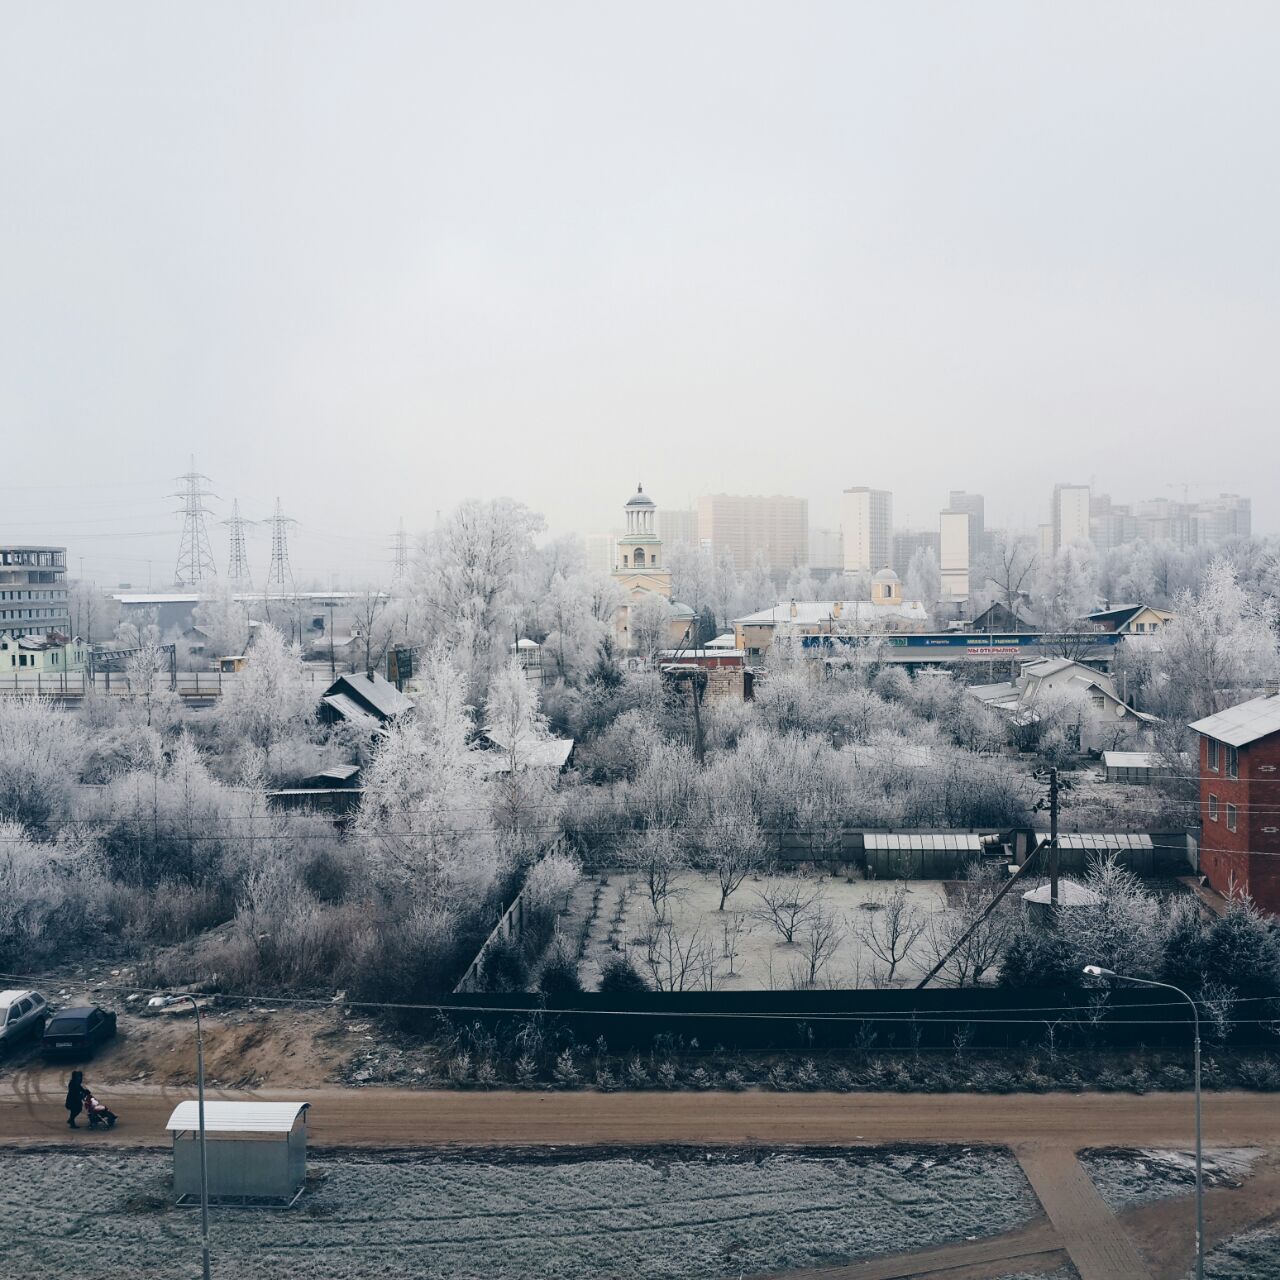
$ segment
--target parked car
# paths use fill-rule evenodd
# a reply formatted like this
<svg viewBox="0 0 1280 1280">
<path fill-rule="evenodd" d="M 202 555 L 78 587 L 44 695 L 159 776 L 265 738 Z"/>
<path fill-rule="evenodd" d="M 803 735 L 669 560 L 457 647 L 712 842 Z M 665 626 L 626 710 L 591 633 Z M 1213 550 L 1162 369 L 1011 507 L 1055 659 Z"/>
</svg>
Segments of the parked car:
<svg viewBox="0 0 1280 1280">
<path fill-rule="evenodd" d="M 48 1015 L 48 1008 L 45 999 L 39 992 L 31 990 L 9 989 L 0 992 L 0 1047 L 6 1048 L 28 1036 L 38 1036 Z"/>
<path fill-rule="evenodd" d="M 87 1056 L 116 1034 L 116 1013 L 102 1010 L 99 1006 L 81 1006 L 59 1010 L 49 1021 L 42 1038 L 42 1051 L 46 1058 Z"/>
</svg>

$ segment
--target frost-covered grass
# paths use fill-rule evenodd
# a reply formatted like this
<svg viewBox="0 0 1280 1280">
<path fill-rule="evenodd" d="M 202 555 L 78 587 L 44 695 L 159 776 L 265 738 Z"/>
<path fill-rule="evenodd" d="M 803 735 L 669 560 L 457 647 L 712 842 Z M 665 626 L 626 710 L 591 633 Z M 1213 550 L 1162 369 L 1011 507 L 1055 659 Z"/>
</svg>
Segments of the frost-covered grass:
<svg viewBox="0 0 1280 1280">
<path fill-rule="evenodd" d="M 1241 1234 L 1211 1249 L 1206 1256 L 1205 1269 L 1207 1280 L 1259 1280 L 1263 1277 L 1280 1277 L 1280 1227 L 1272 1225 Z"/>
<path fill-rule="evenodd" d="M 1166 1149 L 1099 1148 L 1080 1152 L 1080 1160 L 1106 1203 L 1115 1211 L 1177 1195 L 1186 1194 L 1194 1190 L 1194 1152 Z M 1203 1167 L 1205 1186 L 1237 1186 L 1248 1175 L 1253 1164 L 1263 1153 L 1259 1148 L 1217 1148 L 1204 1151 Z"/>
<path fill-rule="evenodd" d="M 513 1280 L 532 1276 L 574 1280 L 706 1280 L 843 1261 L 998 1233 L 1026 1222 L 1037 1212 L 1034 1197 L 1014 1158 L 1003 1149 L 937 1148 L 806 1152 L 634 1152 L 373 1156 L 311 1163 L 319 1179 L 292 1212 L 215 1211 L 211 1229 L 218 1274 L 248 1280 L 304 1275 L 309 1280 L 422 1277 L 431 1280 Z M 26 1224 L 5 1246 L 4 1275 L 176 1280 L 198 1268 L 198 1213 L 169 1207 L 169 1158 L 158 1154 L 127 1155 L 102 1151 L 85 1154 L 8 1153 L 0 1164 L 0 1222 Z"/>
</svg>

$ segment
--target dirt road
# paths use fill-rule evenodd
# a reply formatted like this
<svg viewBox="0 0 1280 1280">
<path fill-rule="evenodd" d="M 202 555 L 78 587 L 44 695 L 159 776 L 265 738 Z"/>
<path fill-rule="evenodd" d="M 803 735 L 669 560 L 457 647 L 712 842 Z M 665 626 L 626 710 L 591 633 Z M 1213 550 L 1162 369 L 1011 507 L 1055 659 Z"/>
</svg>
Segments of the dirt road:
<svg viewBox="0 0 1280 1280">
<path fill-rule="evenodd" d="M 438 1146 L 723 1144 L 845 1145 L 909 1142 L 1020 1145 L 1038 1142 L 1078 1149 L 1091 1146 L 1189 1146 L 1194 1139 L 1191 1100 L 1187 1094 L 1046 1094 L 1036 1095 L 912 1094 L 584 1092 L 473 1092 L 330 1088 L 315 1090 L 210 1091 L 209 1097 L 286 1098 L 311 1103 L 311 1142 L 318 1147 L 431 1147 Z M 167 1145 L 164 1123 L 177 1101 L 194 1096 L 191 1089 L 112 1086 L 106 1096 L 123 1121 L 111 1135 L 68 1132 L 62 1105 L 65 1083 L 61 1074 L 40 1071 L 0 1080 L 0 1146 L 95 1141 L 131 1145 Z M 1203 1106 L 1206 1144 L 1280 1146 L 1280 1106 L 1267 1094 L 1218 1093 L 1208 1095 Z"/>
</svg>

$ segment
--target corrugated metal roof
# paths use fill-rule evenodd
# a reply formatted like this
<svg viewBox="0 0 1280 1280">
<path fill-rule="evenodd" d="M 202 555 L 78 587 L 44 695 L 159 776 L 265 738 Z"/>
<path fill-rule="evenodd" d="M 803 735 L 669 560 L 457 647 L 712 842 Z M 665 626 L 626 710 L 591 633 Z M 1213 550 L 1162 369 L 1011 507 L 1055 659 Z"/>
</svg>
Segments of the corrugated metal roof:
<svg viewBox="0 0 1280 1280">
<path fill-rule="evenodd" d="M 973 833 L 935 834 L 863 833 L 864 848 L 871 851 L 950 851 L 982 853 L 982 836 Z"/>
<path fill-rule="evenodd" d="M 1280 731 L 1280 694 L 1272 694 L 1253 699 L 1192 723 L 1189 727 L 1194 731 L 1236 747 L 1240 747 Z"/>
<path fill-rule="evenodd" d="M 1151 850 L 1154 846 L 1149 834 L 1121 833 L 1064 833 L 1059 835 L 1059 846 L 1064 849 L 1093 850 Z"/>
<path fill-rule="evenodd" d="M 291 1131 L 299 1115 L 306 1111 L 310 1104 L 293 1102 L 255 1102 L 211 1100 L 205 1103 L 205 1132 L 240 1133 L 287 1133 Z M 192 1100 L 178 1103 L 165 1126 L 168 1131 L 193 1131 L 199 1128 L 198 1101 Z"/>
</svg>

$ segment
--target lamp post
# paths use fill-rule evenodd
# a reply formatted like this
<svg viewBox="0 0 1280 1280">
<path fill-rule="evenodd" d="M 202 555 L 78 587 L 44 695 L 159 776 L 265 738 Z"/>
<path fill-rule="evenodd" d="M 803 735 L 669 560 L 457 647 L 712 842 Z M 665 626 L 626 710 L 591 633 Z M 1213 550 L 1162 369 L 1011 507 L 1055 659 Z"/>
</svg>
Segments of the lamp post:
<svg viewBox="0 0 1280 1280">
<path fill-rule="evenodd" d="M 1192 1010 L 1194 1033 L 1195 1160 L 1196 1238 L 1196 1280 L 1203 1280 L 1205 1248 L 1202 1161 L 1201 1083 L 1201 1042 L 1198 1009 L 1194 1000 L 1182 989 L 1171 984 L 1120 974 L 1097 965 L 1086 965 L 1083 971 L 1086 975 L 1111 979 L 1116 981 L 1172 991 L 1187 1001 Z"/>
<path fill-rule="evenodd" d="M 191 1001 L 195 1013 L 197 1034 L 197 1057 L 198 1117 L 200 1157 L 201 1211 L 202 1280 L 210 1280 L 210 1261 L 208 1215 L 208 1192 L 205 1115 L 203 1039 L 200 1009 L 195 997 L 191 994 L 178 997 Z"/>
</svg>

